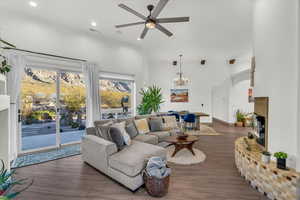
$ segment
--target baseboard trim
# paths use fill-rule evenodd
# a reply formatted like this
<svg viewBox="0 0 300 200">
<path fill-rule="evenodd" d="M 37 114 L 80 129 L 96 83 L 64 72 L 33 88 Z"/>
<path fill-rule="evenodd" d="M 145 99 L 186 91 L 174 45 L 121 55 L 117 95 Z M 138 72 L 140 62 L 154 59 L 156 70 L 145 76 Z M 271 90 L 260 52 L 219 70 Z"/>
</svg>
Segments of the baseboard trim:
<svg viewBox="0 0 300 200">
<path fill-rule="evenodd" d="M 212 118 L 212 122 L 213 124 L 216 123 L 220 123 L 226 126 L 234 127 L 236 125 L 234 123 L 230 123 L 216 118 Z"/>
</svg>

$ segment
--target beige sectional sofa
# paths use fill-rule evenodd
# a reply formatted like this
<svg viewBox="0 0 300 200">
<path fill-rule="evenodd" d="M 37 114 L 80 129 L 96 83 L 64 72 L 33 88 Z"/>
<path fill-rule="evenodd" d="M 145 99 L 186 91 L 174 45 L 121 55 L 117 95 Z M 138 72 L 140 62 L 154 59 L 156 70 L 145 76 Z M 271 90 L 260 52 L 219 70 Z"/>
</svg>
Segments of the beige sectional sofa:
<svg viewBox="0 0 300 200">
<path fill-rule="evenodd" d="M 95 127 L 87 129 L 87 135 L 83 139 L 81 147 L 83 161 L 89 164 L 133 191 L 134 191 L 143 185 L 142 172 L 149 158 L 156 156 L 166 159 L 166 149 L 159 146 L 163 141 L 163 139 L 173 134 L 173 130 L 150 132 L 146 134 L 140 134 L 133 138 L 130 146 L 127 146 L 123 149 L 119 151 L 115 143 L 105 139 L 99 135 L 99 128 L 100 126 L 110 121 L 106 120 L 103 120 L 94 122 Z M 130 123 L 134 120 L 141 117 L 126 119 L 126 123 Z M 114 120 L 114 122 L 120 122 L 125 120 Z M 143 116 L 143 118 L 148 118 L 152 116 Z"/>
</svg>

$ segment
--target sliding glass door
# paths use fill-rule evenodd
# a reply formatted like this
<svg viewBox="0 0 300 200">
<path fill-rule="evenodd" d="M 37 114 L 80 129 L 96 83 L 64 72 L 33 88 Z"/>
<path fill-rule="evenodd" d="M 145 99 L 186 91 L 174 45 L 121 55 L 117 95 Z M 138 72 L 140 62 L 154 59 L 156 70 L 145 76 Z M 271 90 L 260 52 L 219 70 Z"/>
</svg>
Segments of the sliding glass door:
<svg viewBox="0 0 300 200">
<path fill-rule="evenodd" d="M 86 90 L 83 75 L 78 73 L 66 72 L 60 72 L 60 86 L 59 90 L 60 98 L 60 108 L 59 112 L 60 116 L 60 139 L 61 137 L 60 144 L 66 144 L 76 142 L 80 142 L 82 137 L 85 132 L 86 116 Z"/>
<path fill-rule="evenodd" d="M 85 86 L 81 73 L 65 72 L 45 69 L 27 68 L 26 67 L 21 86 L 20 105 L 20 115 L 21 133 L 19 143 L 21 152 L 34 151 L 49 148 L 58 147 L 65 144 L 80 142 L 81 138 L 84 133 L 86 112 L 85 99 L 86 99 Z"/>
</svg>

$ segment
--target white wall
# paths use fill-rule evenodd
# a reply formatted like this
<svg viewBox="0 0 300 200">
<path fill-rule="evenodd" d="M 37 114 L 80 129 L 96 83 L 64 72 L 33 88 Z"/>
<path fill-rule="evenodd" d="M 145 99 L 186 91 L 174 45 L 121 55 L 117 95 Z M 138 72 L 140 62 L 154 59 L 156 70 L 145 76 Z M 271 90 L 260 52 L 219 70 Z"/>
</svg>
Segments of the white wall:
<svg viewBox="0 0 300 200">
<path fill-rule="evenodd" d="M 212 117 L 221 120 L 225 122 L 229 122 L 229 117 L 230 109 L 229 111 L 230 97 L 230 89 L 232 86 L 232 82 L 230 78 L 228 78 L 225 80 L 220 84 L 212 88 Z"/>
<path fill-rule="evenodd" d="M 17 46 L 17 48 L 59 55 L 84 59 L 97 63 L 101 70 L 122 73 L 134 74 L 135 76 L 137 88 L 141 88 L 148 79 L 147 61 L 144 57 L 142 49 L 123 42 L 113 40 L 100 34 L 89 32 L 79 32 L 70 28 L 53 24 L 49 22 L 28 16 L 24 16 L 20 14 L 11 12 L 1 11 L 0 14 L 0 25 L 1 37 Z"/>
<path fill-rule="evenodd" d="M 230 91 L 229 113 L 229 123 L 233 123 L 236 122 L 236 115 L 235 117 L 236 112 L 238 109 L 243 112 L 246 113 L 252 113 L 254 110 L 254 103 L 249 103 L 248 98 L 248 90 L 250 86 L 250 80 L 244 80 L 232 86 L 231 90 Z"/>
<path fill-rule="evenodd" d="M 268 145 L 270 152 L 283 151 L 288 153 L 290 157 L 289 162 L 289 166 L 296 167 L 297 147 L 300 143 L 297 143 L 298 136 L 297 123 L 297 109 L 299 100 L 297 95 L 298 81 L 297 73 L 299 69 L 297 57 L 299 57 L 297 46 L 299 37 L 298 26 L 299 11 L 298 0 L 290 0 L 286 1 L 278 0 L 256 0 L 254 10 L 254 46 L 256 61 L 256 66 L 254 96 L 259 97 L 270 97 L 269 112 L 269 138 Z M 300 170 L 300 164 L 297 169 Z"/>
<path fill-rule="evenodd" d="M 230 77 L 217 86 L 213 87 L 212 92 L 212 116 L 220 120 L 230 123 L 236 123 L 236 118 L 235 114 L 238 109 L 243 112 L 250 113 L 254 111 L 254 104 L 248 102 L 248 90 L 250 86 L 250 80 L 245 80 L 234 83 Z"/>
<path fill-rule="evenodd" d="M 189 103 L 170 103 L 170 89 L 174 88 L 173 79 L 178 76 L 176 74 L 180 68 L 172 66 L 172 60 L 158 60 L 152 59 L 149 63 L 149 80 L 150 84 L 155 84 L 162 88 L 163 96 L 166 102 L 162 105 L 161 110 L 163 111 L 176 110 L 180 110 L 199 111 L 207 113 L 211 115 L 212 113 L 212 101 L 211 94 L 213 86 L 219 84 L 229 76 L 230 72 L 229 68 L 226 63 L 225 59 L 210 58 L 205 66 L 200 65 L 200 61 L 183 60 L 183 68 L 184 76 L 191 80 L 191 85 L 190 83 L 188 87 L 189 91 Z M 203 118 L 203 122 L 211 122 L 211 117 L 206 119 Z M 203 108 L 201 104 L 204 104 Z"/>
</svg>

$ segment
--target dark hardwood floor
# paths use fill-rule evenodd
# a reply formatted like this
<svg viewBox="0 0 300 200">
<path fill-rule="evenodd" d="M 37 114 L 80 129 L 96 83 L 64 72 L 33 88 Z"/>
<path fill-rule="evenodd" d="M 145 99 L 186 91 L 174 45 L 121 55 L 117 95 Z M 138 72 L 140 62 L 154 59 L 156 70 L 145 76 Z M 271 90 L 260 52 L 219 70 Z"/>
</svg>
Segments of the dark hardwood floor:
<svg viewBox="0 0 300 200">
<path fill-rule="evenodd" d="M 200 164 L 188 166 L 183 166 L 171 164 L 172 172 L 172 176 L 168 195 L 161 199 L 184 200 L 263 200 L 268 199 L 262 195 L 248 185 L 248 184 L 239 174 L 234 163 L 234 142 L 236 138 L 246 134 L 246 130 L 242 128 L 227 127 L 220 124 L 214 124 L 215 130 L 224 134 L 221 136 L 201 136 L 201 139 L 195 146 L 203 151 L 207 156 L 206 161 Z M 91 167 L 83 163 L 80 156 L 75 156 L 42 164 L 22 168 L 17 170 L 17 177 L 29 177 L 34 178 L 34 182 L 33 186 L 18 197 L 18 200 L 101 200 L 142 200 L 155 199 L 148 196 L 144 188 L 139 189 L 137 192 L 133 193 Z"/>
</svg>

